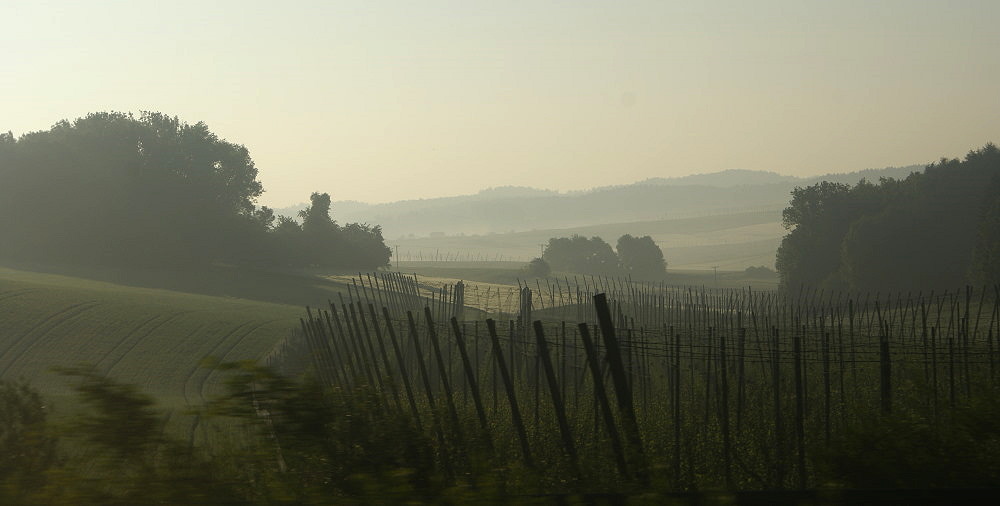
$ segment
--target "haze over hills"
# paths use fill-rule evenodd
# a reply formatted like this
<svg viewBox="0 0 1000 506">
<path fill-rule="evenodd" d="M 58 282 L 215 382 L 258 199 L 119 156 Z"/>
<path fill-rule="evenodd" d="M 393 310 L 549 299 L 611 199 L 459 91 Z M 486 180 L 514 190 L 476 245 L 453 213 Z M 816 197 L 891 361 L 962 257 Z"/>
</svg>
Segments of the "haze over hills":
<svg viewBox="0 0 1000 506">
<path fill-rule="evenodd" d="M 436 235 L 481 234 L 569 228 L 604 224 L 671 219 L 749 211 L 773 212 L 782 210 L 788 203 L 791 191 L 797 186 L 806 186 L 822 180 L 834 181 L 853 185 L 862 179 L 876 181 L 880 178 L 902 178 L 913 172 L 923 171 L 924 166 L 914 165 L 801 178 L 764 171 L 732 170 L 673 178 L 655 178 L 624 185 L 602 187 L 584 191 L 565 192 L 514 186 L 485 189 L 476 194 L 375 204 L 352 201 L 335 201 L 332 206 L 332 217 L 340 223 L 364 222 L 382 225 L 384 237 L 390 239 Z M 275 210 L 276 214 L 295 216 L 306 204 Z"/>
</svg>

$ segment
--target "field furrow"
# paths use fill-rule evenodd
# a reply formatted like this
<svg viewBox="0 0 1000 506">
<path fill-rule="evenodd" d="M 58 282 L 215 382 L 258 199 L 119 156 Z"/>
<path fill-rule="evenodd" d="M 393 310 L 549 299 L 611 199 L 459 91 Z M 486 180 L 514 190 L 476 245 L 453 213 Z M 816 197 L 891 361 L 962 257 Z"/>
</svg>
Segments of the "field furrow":
<svg viewBox="0 0 1000 506">
<path fill-rule="evenodd" d="M 35 343 L 30 342 L 19 351 L 15 350 L 32 335 L 37 333 L 37 340 L 62 324 L 84 312 L 100 305 L 95 301 L 86 301 L 72 305 L 52 314 L 48 317 L 34 325 L 31 329 L 24 333 L 20 337 L 14 338 L 0 356 L 0 361 L 5 362 L 0 368 L 0 378 L 5 377 L 7 372 Z"/>
<path fill-rule="evenodd" d="M 5 292 L 0 293 L 0 303 L 8 299 L 13 299 L 27 294 L 36 290 L 28 288 L 26 289 L 18 289 L 12 290 Z"/>
<path fill-rule="evenodd" d="M 193 400 L 201 400 L 201 388 L 204 377 L 201 381 L 194 379 L 202 373 L 207 377 L 210 372 L 205 369 L 199 359 L 191 369 L 185 380 L 183 389 L 184 399 L 188 406 L 195 406 Z M 230 338 L 238 333 L 242 330 L 251 325 L 251 323 L 243 323 L 233 329 L 222 337 L 218 338 L 217 343 L 210 353 L 206 356 L 214 356 L 215 352 Z M 198 394 L 198 399 L 192 399 L 191 391 L 190 387 L 193 381 L 197 381 L 197 388 L 193 392 Z"/>
<path fill-rule="evenodd" d="M 127 355 L 131 352 L 141 343 L 155 332 L 181 316 L 191 312 L 178 312 L 162 320 L 151 327 L 141 336 L 132 340 L 131 344 L 125 352 L 118 356 L 105 370 L 105 374 L 110 375 L 116 366 L 118 366 Z M 121 341 L 120 346 L 130 339 L 132 332 Z M 154 320 L 159 317 L 157 316 L 150 319 L 150 321 Z M 139 325 L 136 330 L 140 329 L 143 325 Z M 107 355 L 109 356 L 115 351 L 113 350 Z"/>
<path fill-rule="evenodd" d="M 145 326 L 159 318 L 159 315 L 153 315 L 142 320 L 137 324 L 125 333 L 119 342 L 112 347 L 101 359 L 96 362 L 95 367 L 96 369 L 100 370 L 104 369 L 106 374 L 110 370 L 102 368 L 103 362 L 107 359 L 134 334 L 140 331 Z"/>
</svg>

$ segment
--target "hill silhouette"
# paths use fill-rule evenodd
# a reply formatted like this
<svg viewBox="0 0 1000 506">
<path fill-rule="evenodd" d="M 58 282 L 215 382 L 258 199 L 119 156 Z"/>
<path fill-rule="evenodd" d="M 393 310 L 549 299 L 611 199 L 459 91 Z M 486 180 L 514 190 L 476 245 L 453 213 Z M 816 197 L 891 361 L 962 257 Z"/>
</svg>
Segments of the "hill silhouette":
<svg viewBox="0 0 1000 506">
<path fill-rule="evenodd" d="M 558 229 L 602 224 L 682 218 L 747 211 L 779 211 L 788 205 L 791 192 L 796 186 L 806 186 L 822 180 L 853 184 L 864 178 L 874 182 L 883 177 L 902 178 L 912 172 L 921 172 L 924 166 L 906 166 L 802 178 L 763 171 L 731 170 L 673 178 L 654 178 L 625 185 L 600 187 L 589 190 L 563 193 L 525 187 L 510 186 L 486 189 L 470 195 L 370 204 L 354 201 L 339 201 L 332 204 L 332 217 L 339 222 L 361 221 L 380 224 L 386 237 L 392 239 L 408 236 L 503 233 L 543 229 Z M 276 210 L 277 214 L 295 216 L 306 204 Z"/>
</svg>

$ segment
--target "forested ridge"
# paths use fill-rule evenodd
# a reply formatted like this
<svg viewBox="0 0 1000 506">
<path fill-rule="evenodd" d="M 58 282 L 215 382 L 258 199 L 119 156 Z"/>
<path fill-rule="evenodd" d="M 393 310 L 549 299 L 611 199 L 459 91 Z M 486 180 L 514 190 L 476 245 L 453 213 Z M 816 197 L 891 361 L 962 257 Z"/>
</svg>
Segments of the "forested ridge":
<svg viewBox="0 0 1000 506">
<path fill-rule="evenodd" d="M 257 178 L 258 171 L 246 147 L 219 138 L 203 123 L 190 124 L 158 112 L 145 112 L 137 117 L 127 113 L 93 113 L 70 122 L 61 120 L 49 130 L 29 133 L 16 138 L 9 132 L 0 137 L 0 258 L 67 263 L 170 266 L 224 262 L 269 266 L 324 266 L 350 268 L 375 268 L 389 264 L 390 251 L 383 243 L 380 227 L 356 223 L 340 226 L 329 217 L 329 194 L 313 193 L 313 207 L 302 212 L 309 217 L 304 227 L 287 217 L 276 217 L 270 208 L 255 205 L 264 188 Z"/>
<path fill-rule="evenodd" d="M 783 211 L 783 224 L 790 232 L 782 241 L 775 261 L 785 288 L 815 287 L 831 289 L 912 291 L 954 288 L 966 284 L 991 285 L 1000 281 L 1000 149 L 990 143 L 968 153 L 962 160 L 945 158 L 903 179 L 882 178 L 878 183 L 863 181 L 853 186 L 826 181 L 793 190 L 790 205 Z"/>
</svg>

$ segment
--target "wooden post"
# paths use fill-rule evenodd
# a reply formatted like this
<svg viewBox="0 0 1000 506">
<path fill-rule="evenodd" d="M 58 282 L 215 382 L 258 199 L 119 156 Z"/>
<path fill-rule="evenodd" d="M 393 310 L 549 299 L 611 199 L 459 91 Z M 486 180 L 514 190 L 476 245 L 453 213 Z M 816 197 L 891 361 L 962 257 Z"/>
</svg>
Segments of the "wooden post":
<svg viewBox="0 0 1000 506">
<path fill-rule="evenodd" d="M 383 315 L 385 319 L 387 330 L 397 363 L 407 399 L 417 429 L 422 432 L 422 426 L 419 411 L 417 407 L 410 380 L 403 355 L 400 348 L 389 312 L 387 308 L 383 306 Z"/>
<path fill-rule="evenodd" d="M 793 337 L 794 357 L 794 376 L 796 396 L 795 411 L 795 419 L 796 441 L 798 460 L 797 472 L 798 480 L 798 488 L 803 491 L 806 486 L 806 469 L 804 435 L 804 399 L 803 376 L 802 335 L 796 332 Z"/>
<path fill-rule="evenodd" d="M 487 319 L 486 322 L 488 332 L 490 336 L 494 354 L 497 364 L 507 395 L 511 412 L 512 421 L 516 429 L 521 446 L 523 458 L 526 466 L 533 469 L 534 465 L 527 436 L 517 401 L 511 376 L 507 368 L 497 333 L 494 319 Z"/>
<path fill-rule="evenodd" d="M 456 438 L 460 444 L 463 439 L 462 435 L 462 431 L 455 404 L 449 378 L 440 348 L 439 342 L 430 308 L 426 307 L 424 313 L 429 336 L 432 346 L 432 350 L 435 356 L 441 381 L 444 389 L 447 405 Z"/>
<path fill-rule="evenodd" d="M 397 408 L 402 414 L 403 408 L 398 389 L 389 359 L 385 347 L 376 311 L 373 304 L 369 303 L 368 305 L 370 317 L 383 364 L 392 395 Z M 365 326 L 367 332 L 367 324 Z"/>
<path fill-rule="evenodd" d="M 489 429 L 489 425 L 481 398 L 477 380 L 475 372 L 472 367 L 467 351 L 463 334 L 460 328 L 456 317 L 452 317 L 450 321 L 461 357 L 466 378 L 474 401 L 474 405 L 478 416 L 482 433 L 488 447 L 492 451 L 493 447 L 491 434 Z"/>
<path fill-rule="evenodd" d="M 419 371 L 425 390 L 425 392 L 432 416 L 433 426 L 439 442 L 439 446 L 446 471 L 450 477 L 454 475 L 447 441 L 437 410 L 429 375 L 424 360 L 424 356 L 419 341 L 419 336 L 415 320 L 411 311 L 407 311 L 407 321 L 415 352 Z"/>
<path fill-rule="evenodd" d="M 723 441 L 723 450 L 724 472 L 726 488 L 731 490 L 733 488 L 731 462 L 731 440 L 729 422 L 729 402 L 728 373 L 725 332 L 719 332 L 719 354 L 720 376 L 721 400 L 721 425 Z"/>
<path fill-rule="evenodd" d="M 594 296 L 595 307 L 605 345 L 607 357 L 614 385 L 619 414 L 622 420 L 625 435 L 632 453 L 636 468 L 635 475 L 638 482 L 643 485 L 649 485 L 648 467 L 644 453 L 641 437 L 633 405 L 632 393 L 629 387 L 618 341 L 616 337 L 610 310 L 604 293 L 599 293 Z"/>
<path fill-rule="evenodd" d="M 577 454 L 565 411 L 565 406 L 562 399 L 559 386 L 549 354 L 541 320 L 533 321 L 539 356 L 546 376 L 564 448 L 568 455 L 574 476 L 579 478 L 580 474 Z"/>
<path fill-rule="evenodd" d="M 772 357 L 773 400 L 774 416 L 775 438 L 775 466 L 776 488 L 780 489 L 784 487 L 784 471 L 785 459 L 784 450 L 785 446 L 781 404 L 780 349 L 779 330 L 775 327 L 773 331 Z"/>
<path fill-rule="evenodd" d="M 587 357 L 587 362 L 593 382 L 594 397 L 604 421 L 616 460 L 617 467 L 622 477 L 629 477 L 628 468 L 623 447 L 606 392 L 601 369 L 601 363 L 595 346 L 590 336 L 589 329 L 586 323 L 580 323 L 578 327 L 580 335 Z"/>
<path fill-rule="evenodd" d="M 883 415 L 889 415 L 892 411 L 891 372 L 891 361 L 889 343 L 888 329 L 887 325 L 882 327 L 882 331 L 880 334 L 880 381 L 881 403 L 881 410 Z"/>
</svg>

